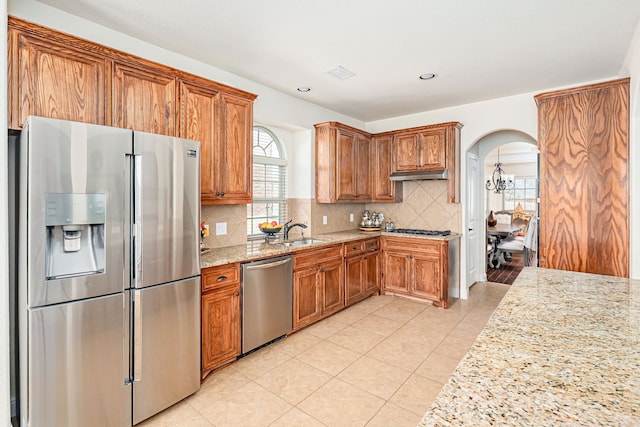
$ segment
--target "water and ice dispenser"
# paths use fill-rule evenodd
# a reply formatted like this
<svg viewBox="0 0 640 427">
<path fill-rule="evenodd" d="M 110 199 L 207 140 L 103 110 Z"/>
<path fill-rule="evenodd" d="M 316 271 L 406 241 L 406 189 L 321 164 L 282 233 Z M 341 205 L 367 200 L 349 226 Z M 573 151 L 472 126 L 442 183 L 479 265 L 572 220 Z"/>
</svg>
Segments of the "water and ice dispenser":
<svg viewBox="0 0 640 427">
<path fill-rule="evenodd" d="M 46 267 L 46 280 L 103 273 L 105 266 L 105 207 L 106 199 L 105 194 L 90 194 L 69 193 L 65 194 L 46 194 Z"/>
</svg>

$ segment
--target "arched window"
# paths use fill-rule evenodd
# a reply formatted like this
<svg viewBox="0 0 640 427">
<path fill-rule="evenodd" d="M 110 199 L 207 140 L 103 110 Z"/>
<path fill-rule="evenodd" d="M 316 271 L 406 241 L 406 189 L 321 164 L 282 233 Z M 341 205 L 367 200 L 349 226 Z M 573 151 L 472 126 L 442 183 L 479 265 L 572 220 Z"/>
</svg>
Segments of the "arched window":
<svg viewBox="0 0 640 427">
<path fill-rule="evenodd" d="M 275 221 L 281 224 L 286 222 L 286 177 L 287 165 L 284 147 L 272 132 L 262 126 L 254 126 L 253 131 L 253 203 L 247 205 L 247 233 L 248 237 L 257 236 L 263 236 L 258 227 L 260 223 Z"/>
</svg>

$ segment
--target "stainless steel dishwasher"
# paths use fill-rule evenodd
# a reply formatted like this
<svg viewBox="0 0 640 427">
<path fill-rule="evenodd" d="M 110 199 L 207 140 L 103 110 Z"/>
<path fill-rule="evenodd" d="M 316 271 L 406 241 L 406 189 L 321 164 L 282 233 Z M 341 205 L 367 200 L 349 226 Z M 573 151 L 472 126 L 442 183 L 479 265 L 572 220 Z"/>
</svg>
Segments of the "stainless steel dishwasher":
<svg viewBox="0 0 640 427">
<path fill-rule="evenodd" d="M 293 304 L 293 287 L 292 256 L 283 256 L 242 264 L 242 353 L 244 354 L 288 333 L 292 330 Z"/>
</svg>

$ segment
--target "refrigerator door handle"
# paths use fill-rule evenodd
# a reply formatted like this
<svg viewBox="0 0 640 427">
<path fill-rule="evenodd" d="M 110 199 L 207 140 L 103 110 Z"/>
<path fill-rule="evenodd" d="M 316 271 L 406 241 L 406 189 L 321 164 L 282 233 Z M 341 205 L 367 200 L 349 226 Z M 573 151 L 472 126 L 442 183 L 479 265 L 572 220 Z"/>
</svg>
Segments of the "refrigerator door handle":
<svg viewBox="0 0 640 427">
<path fill-rule="evenodd" d="M 131 186 L 132 178 L 134 174 L 133 167 L 133 154 L 126 154 L 125 173 L 125 184 L 123 187 L 125 215 L 125 226 L 122 231 L 122 239 L 125 245 L 124 269 L 125 273 L 125 280 L 124 289 L 130 289 L 133 285 L 133 274 L 131 262 L 134 251 L 133 246 L 133 227 L 134 227 L 132 215 L 133 215 L 133 191 Z"/>
<path fill-rule="evenodd" d="M 142 292 L 139 290 L 133 292 L 134 296 L 134 314 L 133 312 L 134 318 L 133 349 L 133 383 L 138 382 L 142 380 L 142 351 L 143 345 L 142 338 Z"/>
<path fill-rule="evenodd" d="M 131 314 L 131 308 L 130 295 L 128 291 L 125 291 L 123 298 L 123 319 L 124 317 L 123 326 L 123 366 L 124 386 L 127 387 L 132 384 L 132 376 L 131 372 L 132 368 L 131 353 L 131 340 L 132 338 L 130 322 Z"/>
<path fill-rule="evenodd" d="M 142 242 L 143 238 L 142 231 L 142 220 L 143 216 L 142 207 L 142 178 L 143 174 L 142 159 L 142 155 L 133 155 L 134 161 L 134 176 L 133 180 L 134 204 L 134 223 L 133 227 L 134 253 L 134 287 L 138 287 L 139 284 L 142 284 Z"/>
</svg>

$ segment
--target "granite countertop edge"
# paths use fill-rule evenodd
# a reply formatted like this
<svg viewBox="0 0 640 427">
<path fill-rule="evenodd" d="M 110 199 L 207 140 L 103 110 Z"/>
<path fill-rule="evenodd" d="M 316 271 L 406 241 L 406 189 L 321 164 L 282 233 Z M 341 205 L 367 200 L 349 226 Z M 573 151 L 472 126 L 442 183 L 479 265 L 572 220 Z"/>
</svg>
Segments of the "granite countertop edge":
<svg viewBox="0 0 640 427">
<path fill-rule="evenodd" d="M 428 236 L 410 235 L 377 231 L 370 231 L 351 230 L 316 235 L 305 238 L 321 240 L 320 242 L 304 245 L 297 247 L 286 247 L 278 243 L 266 243 L 263 239 L 250 241 L 245 244 L 218 248 L 213 248 L 200 256 L 200 265 L 201 269 L 233 263 L 246 262 L 267 258 L 296 253 L 300 251 L 369 238 L 381 236 L 390 236 L 408 238 L 450 241 L 461 238 L 460 234 L 456 233 L 446 236 Z"/>
</svg>

